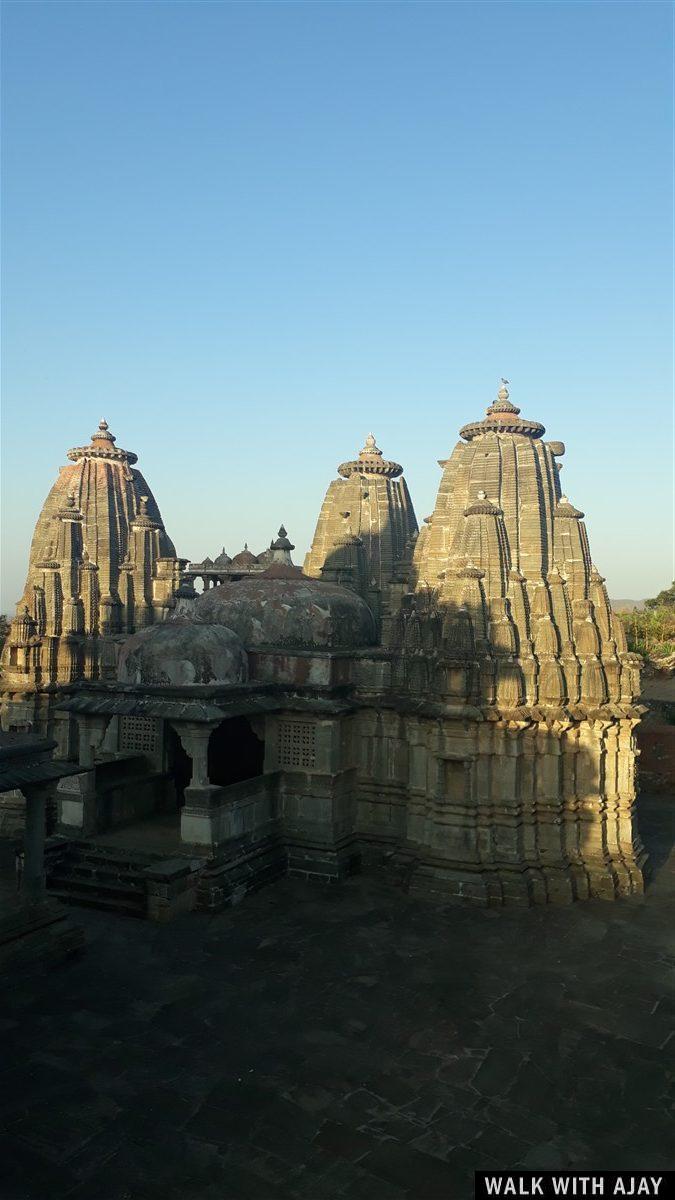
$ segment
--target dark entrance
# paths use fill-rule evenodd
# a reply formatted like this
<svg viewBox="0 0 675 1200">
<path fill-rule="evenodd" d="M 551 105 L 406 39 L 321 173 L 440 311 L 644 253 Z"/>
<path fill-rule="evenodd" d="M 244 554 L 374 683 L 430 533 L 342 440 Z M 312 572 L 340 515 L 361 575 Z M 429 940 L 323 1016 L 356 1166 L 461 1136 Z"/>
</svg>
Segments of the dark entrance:
<svg viewBox="0 0 675 1200">
<path fill-rule="evenodd" d="M 212 733 L 208 748 L 208 772 L 210 784 L 224 786 L 261 775 L 263 771 L 264 749 L 264 741 L 257 737 L 249 721 L 244 716 L 237 716 L 223 721 Z"/>
<path fill-rule="evenodd" d="M 185 751 L 178 735 L 171 726 L 167 726 L 167 736 L 166 740 L 167 754 L 167 770 L 172 775 L 174 783 L 178 809 L 183 807 L 185 800 L 185 788 L 189 785 L 192 773 L 192 759 Z"/>
</svg>

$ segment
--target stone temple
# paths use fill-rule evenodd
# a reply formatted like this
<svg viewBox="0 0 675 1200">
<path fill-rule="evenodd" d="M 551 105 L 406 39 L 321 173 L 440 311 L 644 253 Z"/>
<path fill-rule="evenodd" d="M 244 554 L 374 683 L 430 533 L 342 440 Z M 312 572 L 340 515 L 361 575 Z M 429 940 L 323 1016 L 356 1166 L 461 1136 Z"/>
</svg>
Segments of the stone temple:
<svg viewBox="0 0 675 1200">
<path fill-rule="evenodd" d="M 641 893 L 645 858 L 635 823 L 635 728 L 640 716 L 638 657 L 630 654 L 590 552 L 583 514 L 560 490 L 562 442 L 544 440 L 544 426 L 521 415 L 503 384 L 484 417 L 466 424 L 443 469 L 434 511 L 419 529 L 401 464 L 385 459 L 372 436 L 329 484 L 303 570 L 292 563 L 292 545 L 283 527 L 268 550 L 195 562 L 177 557 L 134 454 L 118 449 L 104 421 L 88 445 L 71 451 L 37 521 L 26 585 L 2 658 L 2 727 L 57 739 L 57 756 L 80 766 L 58 782 L 55 834 L 47 842 L 48 880 L 55 896 L 164 919 L 186 907 L 213 910 L 287 872 L 334 882 L 356 870 L 377 868 L 417 894 L 484 905 L 531 904 Z M 17 792 L 4 795 L 5 810 L 17 812 Z"/>
</svg>

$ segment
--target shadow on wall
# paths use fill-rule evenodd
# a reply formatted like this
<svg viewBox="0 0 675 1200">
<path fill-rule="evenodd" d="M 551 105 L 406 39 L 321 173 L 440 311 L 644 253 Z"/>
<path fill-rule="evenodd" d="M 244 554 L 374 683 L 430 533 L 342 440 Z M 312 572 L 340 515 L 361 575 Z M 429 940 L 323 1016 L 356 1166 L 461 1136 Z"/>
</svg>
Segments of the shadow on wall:
<svg viewBox="0 0 675 1200">
<path fill-rule="evenodd" d="M 431 588 L 409 591 L 410 560 L 391 565 L 392 586 L 380 594 L 384 645 L 393 652 L 392 686 L 403 697 L 489 708 L 503 719 L 499 727 L 483 726 L 481 758 L 490 783 L 482 779 L 480 799 L 468 763 L 446 762 L 437 795 L 427 795 L 424 841 L 431 853 L 473 871 L 528 864 L 540 871 L 565 867 L 572 876 L 579 867 L 578 895 L 584 895 L 584 874 L 591 876 L 594 895 L 640 892 L 644 856 L 630 794 L 633 769 L 629 730 L 604 711 L 601 725 L 594 720 L 594 711 L 622 694 L 624 662 L 599 658 L 600 645 L 570 650 L 578 635 L 576 620 L 598 627 L 588 600 L 580 602 L 579 614 L 569 612 L 564 597 L 555 592 L 556 579 L 533 593 L 517 573 L 509 573 L 507 596 L 485 598 L 483 571 L 467 563 L 447 581 L 455 600 Z M 326 562 L 328 578 L 360 592 L 366 602 L 373 603 L 367 588 L 353 586 L 362 576 L 362 547 L 346 540 Z M 584 708 L 573 717 L 569 714 L 584 693 Z"/>
</svg>

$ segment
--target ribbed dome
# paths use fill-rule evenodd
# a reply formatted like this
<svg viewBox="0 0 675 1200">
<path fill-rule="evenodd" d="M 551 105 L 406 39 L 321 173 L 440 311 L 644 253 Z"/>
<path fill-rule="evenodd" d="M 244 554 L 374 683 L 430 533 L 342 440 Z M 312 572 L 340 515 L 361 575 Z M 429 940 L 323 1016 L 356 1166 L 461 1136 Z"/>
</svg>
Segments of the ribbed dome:
<svg viewBox="0 0 675 1200">
<path fill-rule="evenodd" d="M 372 613 L 363 600 L 354 592 L 341 586 L 303 577 L 296 579 L 257 576 L 226 584 L 202 594 L 196 602 L 192 615 L 195 621 L 220 622 L 236 632 L 246 647 L 266 645 L 300 649 L 348 649 L 375 643 L 376 633 Z"/>
<path fill-rule="evenodd" d="M 195 624 L 184 618 L 177 618 L 146 629 L 132 636 L 123 644 L 118 667 L 118 677 L 121 682 L 153 686 L 189 686 L 244 682 L 248 676 L 248 660 L 239 637 L 230 629 L 221 624 Z"/>
</svg>

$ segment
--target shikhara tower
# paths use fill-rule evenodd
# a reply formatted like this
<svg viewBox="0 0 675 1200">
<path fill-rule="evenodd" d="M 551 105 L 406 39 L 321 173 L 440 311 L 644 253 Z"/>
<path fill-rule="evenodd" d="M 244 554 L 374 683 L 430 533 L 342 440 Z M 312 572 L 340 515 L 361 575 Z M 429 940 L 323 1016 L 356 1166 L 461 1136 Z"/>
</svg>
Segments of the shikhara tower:
<svg viewBox="0 0 675 1200">
<path fill-rule="evenodd" d="M 369 604 L 377 621 L 382 625 L 391 613 L 390 587 L 410 555 L 417 532 L 417 522 L 401 464 L 384 459 L 371 432 L 357 459 L 341 463 L 338 468 L 339 477 L 329 485 L 320 513 L 311 547 L 304 564 L 305 574 L 323 580 L 343 583 L 357 591 Z"/>
<path fill-rule="evenodd" d="M 426 698 L 417 715 L 406 720 L 406 739 L 410 750 L 406 827 L 410 853 L 417 855 L 416 886 L 486 900 L 539 900 L 628 893 L 641 888 L 643 854 L 633 821 L 635 748 L 633 730 L 640 715 L 638 657 L 628 653 L 623 628 L 611 610 L 603 579 L 592 563 L 583 514 L 561 493 L 558 460 L 565 450 L 562 442 L 543 442 L 544 426 L 521 416 L 504 383 L 484 419 L 467 424 L 444 468 L 435 508 L 417 542 L 410 581 L 392 637 L 392 686 L 402 693 Z M 435 719 L 423 714 L 434 696 Z"/>
<path fill-rule="evenodd" d="M 644 855 L 635 820 L 635 726 L 640 717 L 638 668 L 591 557 L 583 512 L 562 494 L 559 477 L 563 443 L 545 440 L 543 424 L 523 417 L 503 384 L 483 419 L 465 425 L 443 471 L 433 514 L 419 532 L 401 464 L 385 459 L 373 436 L 328 487 L 303 573 L 291 563 L 292 546 L 283 528 L 268 550 L 190 564 L 177 558 L 146 483 L 102 422 L 90 445 L 71 451 L 37 523 L 25 591 L 3 657 L 3 725 L 32 723 L 42 730 L 62 722 L 61 754 L 78 753 L 82 770 L 60 806 L 61 833 L 78 839 L 152 813 L 176 813 L 176 843 L 200 881 L 180 902 L 219 908 L 236 889 L 254 887 L 287 871 L 336 880 L 363 863 L 389 863 L 414 892 L 478 904 L 562 902 L 592 896 L 610 898 L 642 891 Z M 191 581 L 201 575 L 205 591 L 198 596 Z"/>
<path fill-rule="evenodd" d="M 137 454 L 119 448 L 105 420 L 101 420 L 88 445 L 68 450 L 70 465 L 62 467 L 38 518 L 31 545 L 27 578 L 2 656 L 3 720 L 5 727 L 30 725 L 37 731 L 60 735 L 65 750 L 63 722 L 54 724 L 53 701 L 56 687 L 79 680 L 115 677 L 118 643 L 132 632 L 164 619 L 173 603 L 184 561 L 177 559 L 175 549 L 164 528 L 158 506 L 141 472 L 135 468 Z"/>
</svg>

